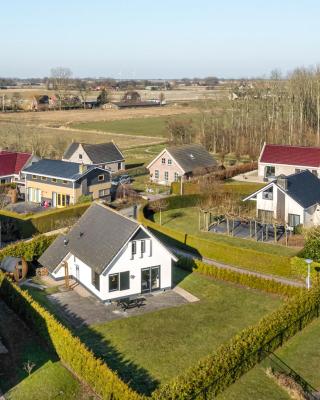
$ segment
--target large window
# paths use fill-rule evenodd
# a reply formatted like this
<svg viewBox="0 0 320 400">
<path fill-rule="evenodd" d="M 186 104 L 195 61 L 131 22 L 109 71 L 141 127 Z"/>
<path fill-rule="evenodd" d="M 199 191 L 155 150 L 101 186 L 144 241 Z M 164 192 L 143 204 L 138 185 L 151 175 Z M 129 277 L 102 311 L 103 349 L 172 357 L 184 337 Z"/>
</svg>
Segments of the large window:
<svg viewBox="0 0 320 400">
<path fill-rule="evenodd" d="M 119 290 L 119 275 L 118 273 L 116 274 L 110 274 L 109 277 L 109 292 L 115 291 Z"/>
<path fill-rule="evenodd" d="M 290 227 L 294 227 L 298 225 L 300 225 L 300 215 L 292 214 L 289 213 L 288 216 L 288 224 Z"/>
<path fill-rule="evenodd" d="M 273 166 L 266 166 L 265 169 L 265 177 L 274 177 L 275 175 L 275 167 Z"/>
<path fill-rule="evenodd" d="M 99 190 L 99 198 L 108 196 L 109 194 L 109 189 L 101 189 L 103 190 Z"/>
<path fill-rule="evenodd" d="M 269 189 L 263 191 L 262 194 L 262 198 L 266 200 L 272 200 L 273 198 L 273 187 L 272 187 L 268 188 Z"/>
<path fill-rule="evenodd" d="M 97 272 L 93 271 L 92 272 L 92 284 L 99 292 L 100 288 L 100 276 Z"/>
<path fill-rule="evenodd" d="M 168 171 L 165 171 L 164 173 L 164 177 L 165 181 L 168 181 L 169 179 L 169 175 Z"/>
<path fill-rule="evenodd" d="M 116 291 L 120 290 L 121 291 L 130 289 L 130 278 L 129 271 L 124 271 L 126 272 L 122 272 L 114 274 L 110 274 L 109 277 L 109 292 Z"/>
</svg>

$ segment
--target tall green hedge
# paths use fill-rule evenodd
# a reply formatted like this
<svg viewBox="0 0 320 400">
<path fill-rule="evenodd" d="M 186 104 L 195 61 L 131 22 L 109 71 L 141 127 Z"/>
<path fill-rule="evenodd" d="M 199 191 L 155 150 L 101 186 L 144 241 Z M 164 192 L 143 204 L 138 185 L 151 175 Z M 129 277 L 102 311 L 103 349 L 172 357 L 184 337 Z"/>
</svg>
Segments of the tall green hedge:
<svg viewBox="0 0 320 400">
<path fill-rule="evenodd" d="M 23 241 L 19 242 L 9 245 L 4 248 L 0 250 L 0 261 L 7 256 L 20 257 L 24 257 L 27 261 L 31 261 L 40 257 L 43 253 L 51 244 L 55 239 L 58 235 L 52 235 L 48 236 L 40 235 L 29 241 Z"/>
<path fill-rule="evenodd" d="M 93 389 L 102 398 L 108 400 L 142 400 L 144 397 L 133 391 L 101 360 L 95 357 L 93 353 L 76 337 L 65 327 L 56 320 L 54 316 L 37 303 L 29 294 L 7 279 L 1 271 L 0 273 L 0 296 L 19 316 L 53 347 L 59 357 L 73 372 L 78 377 Z"/>
<path fill-rule="evenodd" d="M 201 360 L 197 364 L 175 379 L 156 390 L 151 397 L 155 400 L 178 400 L 211 399 L 220 393 L 258 363 L 268 351 L 274 351 L 287 340 L 309 323 L 313 319 L 319 316 L 320 298 L 320 287 L 316 285 L 313 289 L 291 299 L 278 309 L 260 320 L 257 324 L 242 331 L 228 342 L 219 347 L 215 353 Z"/>
<path fill-rule="evenodd" d="M 284 284 L 272 279 L 266 279 L 250 274 L 242 273 L 217 267 L 211 264 L 207 264 L 199 260 L 193 260 L 182 257 L 179 257 L 178 266 L 189 271 L 194 271 L 214 278 L 220 280 L 231 282 L 270 293 L 278 294 L 282 296 L 289 297 L 295 296 L 303 292 L 305 289 L 301 287 Z"/>
<path fill-rule="evenodd" d="M 79 218 L 90 205 L 92 203 L 88 202 L 82 204 L 71 206 L 65 208 L 49 210 L 37 214 L 27 215 L 23 215 L 16 213 L 3 210 L 0 211 L 0 221 L 8 221 L 16 226 L 21 236 L 21 239 L 28 238 L 37 233 L 43 233 L 73 224 L 77 218 Z"/>
</svg>

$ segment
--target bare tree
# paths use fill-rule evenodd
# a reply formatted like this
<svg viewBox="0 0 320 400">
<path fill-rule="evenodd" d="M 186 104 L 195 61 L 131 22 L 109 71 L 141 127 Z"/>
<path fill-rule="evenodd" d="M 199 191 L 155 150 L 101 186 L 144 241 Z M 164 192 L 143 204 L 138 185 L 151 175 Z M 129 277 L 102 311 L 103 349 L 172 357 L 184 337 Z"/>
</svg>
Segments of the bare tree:
<svg viewBox="0 0 320 400">
<path fill-rule="evenodd" d="M 61 110 L 62 108 L 63 100 L 68 92 L 70 88 L 72 73 L 72 72 L 69 68 L 61 67 L 57 67 L 52 69 L 51 70 L 51 79 L 50 79 L 53 86 L 53 88 L 56 92 L 58 98 L 59 104 L 59 109 Z"/>
</svg>

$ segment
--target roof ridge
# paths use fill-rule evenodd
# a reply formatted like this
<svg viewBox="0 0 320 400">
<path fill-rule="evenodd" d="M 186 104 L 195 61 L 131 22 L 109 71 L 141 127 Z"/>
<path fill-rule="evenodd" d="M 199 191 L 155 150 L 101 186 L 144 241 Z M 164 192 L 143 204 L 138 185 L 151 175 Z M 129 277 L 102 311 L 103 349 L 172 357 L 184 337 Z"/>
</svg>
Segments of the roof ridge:
<svg viewBox="0 0 320 400">
<path fill-rule="evenodd" d="M 310 149 L 319 149 L 320 151 L 320 146 L 310 146 L 294 145 L 281 144 L 277 144 L 271 143 L 273 144 L 266 144 L 266 147 L 269 146 L 287 147 L 291 148 L 295 148 Z"/>
</svg>

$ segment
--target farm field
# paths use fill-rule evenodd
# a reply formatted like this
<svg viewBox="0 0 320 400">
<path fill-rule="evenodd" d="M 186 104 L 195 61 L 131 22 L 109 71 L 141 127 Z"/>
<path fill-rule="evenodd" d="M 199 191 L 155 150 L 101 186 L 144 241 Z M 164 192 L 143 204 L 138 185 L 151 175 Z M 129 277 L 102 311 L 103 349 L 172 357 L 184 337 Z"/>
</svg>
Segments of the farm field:
<svg viewBox="0 0 320 400">
<path fill-rule="evenodd" d="M 71 127 L 76 129 L 91 130 L 96 130 L 106 132 L 118 133 L 123 134 L 123 133 L 137 135 L 150 136 L 160 138 L 162 137 L 169 138 L 169 132 L 167 131 L 166 124 L 170 117 L 171 116 L 162 116 L 160 117 L 152 117 L 142 118 L 126 119 L 110 121 L 101 121 L 71 124 Z M 175 115 L 174 118 L 180 118 L 184 120 L 190 120 L 194 121 L 197 120 L 197 114 L 183 114 L 181 115 Z"/>
<path fill-rule="evenodd" d="M 9 354 L 5 356 L 1 356 L 0 371 L 0 388 L 8 400 L 24 400 L 43 399 L 52 400 L 58 398 L 62 398 L 68 400 L 75 400 L 96 399 L 93 395 L 82 387 L 81 385 L 61 363 L 51 351 L 43 344 L 39 340 L 5 304 L 1 301 L 0 306 L 0 334 L 9 350 Z M 23 367 L 27 362 L 34 364 L 30 377 Z"/>
<path fill-rule="evenodd" d="M 319 372 L 320 352 L 320 321 L 318 318 L 287 342 L 285 343 L 283 347 L 276 351 L 276 355 L 294 370 L 316 389 L 320 389 L 320 376 Z M 280 388 L 277 384 L 266 375 L 265 370 L 270 363 L 267 359 L 250 371 L 231 386 L 216 399 L 221 400 L 245 400 L 253 396 L 258 394 L 260 400 L 285 400 L 290 398 L 285 391 Z"/>
<path fill-rule="evenodd" d="M 147 393 L 155 388 L 159 384 L 166 382 L 193 365 L 201 358 L 212 352 L 222 343 L 229 339 L 240 330 L 258 321 L 261 317 L 281 304 L 282 300 L 279 296 L 271 296 L 264 293 L 217 281 L 196 273 L 189 274 L 181 269 L 175 269 L 175 277 L 181 287 L 199 298 L 199 302 L 171 308 L 93 326 L 88 329 L 84 328 L 77 333 L 100 357 L 105 357 L 111 367 L 117 370 L 120 376 L 134 387 L 138 391 Z M 113 358 L 112 353 L 117 353 Z"/>
</svg>

